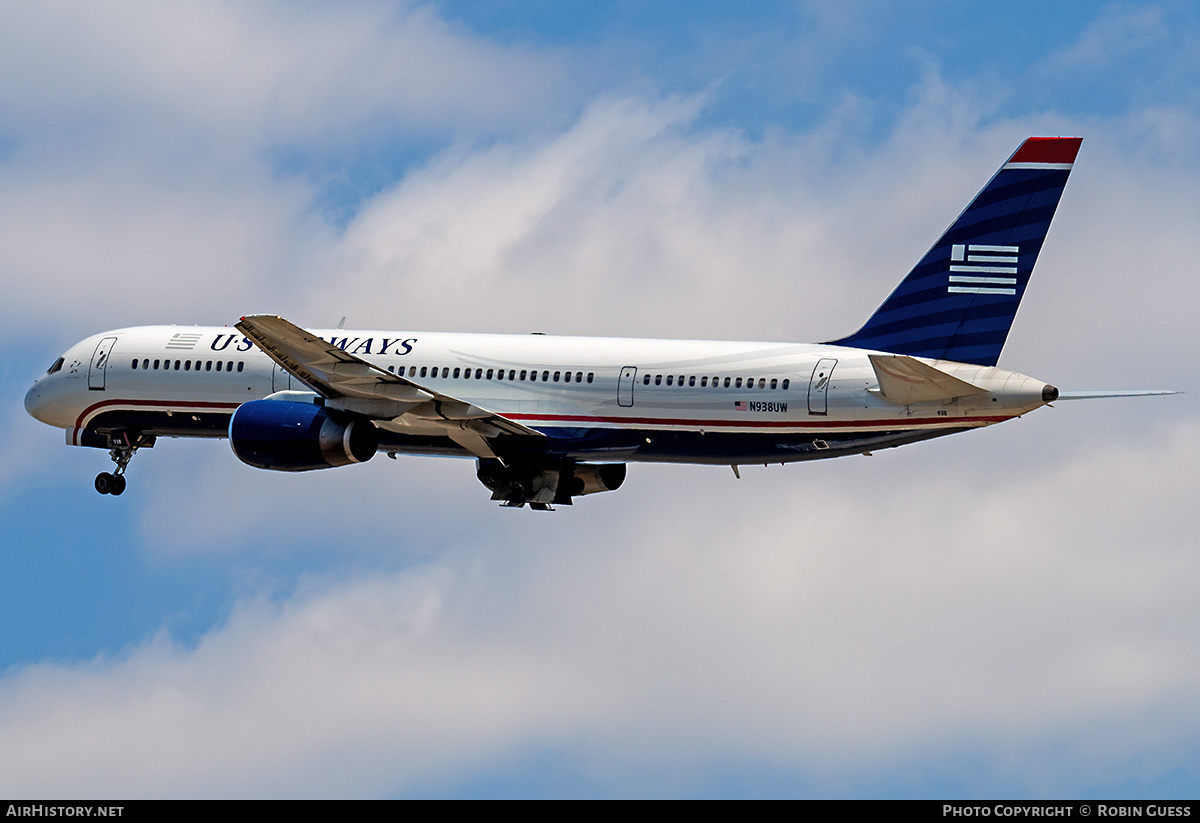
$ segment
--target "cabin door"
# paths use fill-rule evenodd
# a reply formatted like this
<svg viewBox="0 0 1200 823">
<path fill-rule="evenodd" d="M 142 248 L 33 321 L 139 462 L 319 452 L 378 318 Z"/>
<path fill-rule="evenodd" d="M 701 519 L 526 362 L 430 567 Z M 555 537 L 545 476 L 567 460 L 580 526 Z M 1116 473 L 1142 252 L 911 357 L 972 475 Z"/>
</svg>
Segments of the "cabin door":
<svg viewBox="0 0 1200 823">
<path fill-rule="evenodd" d="M 637 368 L 630 366 L 624 366 L 621 371 L 618 387 L 618 405 L 624 407 L 631 407 L 634 402 L 633 397 Z"/>
<path fill-rule="evenodd" d="M 821 358 L 814 368 L 810 381 L 808 395 L 808 408 L 810 414 L 827 414 L 827 394 L 832 372 L 838 360 L 830 358 Z"/>
<path fill-rule="evenodd" d="M 101 340 L 94 353 L 89 369 L 89 390 L 104 390 L 106 383 L 106 370 L 110 355 L 117 338 L 113 337 L 106 337 Z"/>
</svg>

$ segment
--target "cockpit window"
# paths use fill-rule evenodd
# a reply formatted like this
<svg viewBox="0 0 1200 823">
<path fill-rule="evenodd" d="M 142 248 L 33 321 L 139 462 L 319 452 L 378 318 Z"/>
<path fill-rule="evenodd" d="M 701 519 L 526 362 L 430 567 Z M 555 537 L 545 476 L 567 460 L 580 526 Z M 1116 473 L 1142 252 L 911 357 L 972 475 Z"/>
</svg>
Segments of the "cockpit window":
<svg viewBox="0 0 1200 823">
<path fill-rule="evenodd" d="M 47 371 L 47 374 L 52 374 L 60 370 L 64 364 L 64 357 L 59 357 L 52 365 Z"/>
</svg>

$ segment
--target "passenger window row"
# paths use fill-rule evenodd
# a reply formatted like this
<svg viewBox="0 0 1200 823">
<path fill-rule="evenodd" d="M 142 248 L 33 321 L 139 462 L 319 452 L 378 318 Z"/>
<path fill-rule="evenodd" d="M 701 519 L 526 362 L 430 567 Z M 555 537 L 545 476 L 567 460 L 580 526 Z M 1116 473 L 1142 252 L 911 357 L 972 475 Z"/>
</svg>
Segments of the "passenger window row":
<svg viewBox="0 0 1200 823">
<path fill-rule="evenodd" d="M 595 373 L 578 371 L 510 369 L 477 368 L 412 366 L 407 369 L 409 378 L 428 378 L 542 382 L 593 383 Z M 665 382 L 667 386 L 728 388 L 789 389 L 790 379 L 741 377 L 666 375 Z M 131 360 L 131 368 L 146 370 L 203 371 L 231 372 L 235 370 L 235 361 L 164 360 L 147 358 Z M 645 374 L 642 384 L 661 386 L 665 376 Z M 403 377 L 406 373 L 406 366 L 389 366 L 388 371 Z M 244 371 L 244 361 L 236 361 L 236 372 Z"/>
<path fill-rule="evenodd" d="M 556 370 L 552 372 L 548 370 L 509 369 L 506 373 L 505 369 L 477 368 L 412 366 L 408 367 L 407 376 L 413 378 L 469 379 L 484 380 L 541 382 L 586 383 L 591 384 L 594 380 L 594 372 L 570 371 Z M 402 377 L 406 375 L 406 366 L 389 366 L 388 371 Z"/>
<path fill-rule="evenodd" d="M 141 360 L 133 359 L 131 365 L 132 369 L 136 370 L 140 368 L 144 370 L 205 371 L 230 372 L 235 371 L 235 361 L 202 361 L 159 359 L 151 360 L 147 358 Z M 241 373 L 244 369 L 244 361 L 237 361 L 236 371 Z"/>
<path fill-rule="evenodd" d="M 666 386 L 689 387 L 713 387 L 759 389 L 777 390 L 776 389 L 788 390 L 790 383 L 790 379 L 786 378 L 781 381 L 777 378 L 761 378 L 724 377 L 716 376 L 711 378 L 705 376 L 665 375 L 665 382 Z M 652 380 L 654 385 L 659 386 L 664 383 L 664 376 L 645 374 L 643 380 L 643 384 L 649 386 Z"/>
</svg>

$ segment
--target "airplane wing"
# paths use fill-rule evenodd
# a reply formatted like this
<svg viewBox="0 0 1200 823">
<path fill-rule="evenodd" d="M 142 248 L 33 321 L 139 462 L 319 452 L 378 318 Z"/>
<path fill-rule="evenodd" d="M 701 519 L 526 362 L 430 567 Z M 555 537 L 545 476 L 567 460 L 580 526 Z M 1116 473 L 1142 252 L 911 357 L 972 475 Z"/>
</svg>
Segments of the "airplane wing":
<svg viewBox="0 0 1200 823">
<path fill-rule="evenodd" d="M 340 407 L 380 421 L 386 420 L 404 426 L 437 429 L 477 456 L 496 457 L 487 441 L 501 433 L 543 437 L 542 433 L 494 412 L 422 385 L 355 356 L 277 316 L 259 315 L 243 317 L 236 327 L 285 370 Z"/>
</svg>

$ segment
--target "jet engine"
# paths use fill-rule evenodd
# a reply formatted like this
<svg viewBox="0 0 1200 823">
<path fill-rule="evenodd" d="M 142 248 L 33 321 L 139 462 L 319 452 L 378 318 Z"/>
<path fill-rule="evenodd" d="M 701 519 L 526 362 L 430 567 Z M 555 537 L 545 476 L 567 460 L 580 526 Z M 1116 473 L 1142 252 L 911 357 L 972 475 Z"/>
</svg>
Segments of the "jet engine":
<svg viewBox="0 0 1200 823">
<path fill-rule="evenodd" d="M 254 467 L 282 471 L 305 471 L 365 462 L 375 454 L 379 444 L 379 432 L 370 420 L 332 413 L 323 407 L 314 404 L 277 400 L 257 400 L 244 403 L 235 410 L 229 425 L 229 440 L 235 455 L 245 463 Z"/>
<path fill-rule="evenodd" d="M 627 464 L 573 464 L 564 470 L 560 478 L 559 493 L 565 492 L 568 496 L 579 496 L 618 489 L 624 482 L 627 472 Z"/>
<path fill-rule="evenodd" d="M 626 476 L 626 464 L 591 464 L 568 461 L 550 464 L 518 463 L 505 463 L 497 459 L 482 459 L 477 460 L 477 476 L 481 483 L 493 492 L 492 499 L 504 501 L 504 505 L 518 507 L 528 503 L 534 509 L 548 509 L 550 503 L 570 505 L 572 497 L 614 490 L 621 486 Z"/>
</svg>

